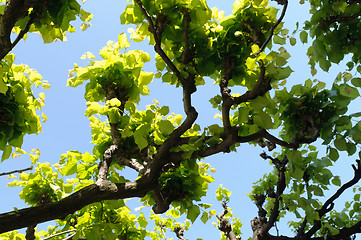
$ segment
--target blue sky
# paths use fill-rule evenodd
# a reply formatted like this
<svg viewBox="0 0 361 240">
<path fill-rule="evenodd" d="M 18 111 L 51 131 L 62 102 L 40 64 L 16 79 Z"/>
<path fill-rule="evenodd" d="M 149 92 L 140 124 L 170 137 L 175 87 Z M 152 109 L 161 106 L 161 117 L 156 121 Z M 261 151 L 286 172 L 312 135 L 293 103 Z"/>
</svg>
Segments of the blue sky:
<svg viewBox="0 0 361 240">
<path fill-rule="evenodd" d="M 83 8 L 93 14 L 92 27 L 83 32 L 79 28 L 80 23 L 75 23 L 78 32 L 67 35 L 68 41 L 49 44 L 44 45 L 40 37 L 36 34 L 29 34 L 26 41 L 21 41 L 13 51 L 16 55 L 16 64 L 24 63 L 37 70 L 51 84 L 51 88 L 45 91 L 46 97 L 43 110 L 50 120 L 43 125 L 43 132 L 38 135 L 25 137 L 23 148 L 28 152 L 33 148 L 38 148 L 41 152 L 40 161 L 54 163 L 58 161 L 61 154 L 71 150 L 77 150 L 84 153 L 92 150 L 89 122 L 85 116 L 84 85 L 76 88 L 65 87 L 69 69 L 72 69 L 75 62 L 81 66 L 86 64 L 86 60 L 80 60 L 80 56 L 89 50 L 96 56 L 108 40 L 116 40 L 119 33 L 127 31 L 128 26 L 121 26 L 119 17 L 125 7 L 126 1 L 106 0 L 101 2 L 92 0 L 88 0 Z M 207 158 L 205 162 L 210 162 L 218 171 L 213 175 L 217 181 L 211 184 L 208 195 L 204 202 L 215 203 L 215 191 L 219 184 L 232 191 L 232 196 L 229 205 L 233 210 L 235 216 L 240 217 L 244 226 L 242 230 L 244 238 L 251 236 L 250 220 L 257 216 L 257 208 L 246 195 L 251 191 L 252 183 L 258 180 L 272 168 L 259 155 L 263 150 L 243 143 L 238 149 L 238 153 L 220 154 Z M 140 103 L 140 108 L 144 109 L 146 105 L 151 104 L 153 99 L 157 99 L 161 105 L 170 105 L 170 111 L 179 114 L 183 114 L 181 90 L 162 83 L 157 78 L 150 86 L 151 95 L 143 98 Z M 218 93 L 219 87 L 207 82 L 207 86 L 200 86 L 192 99 L 199 114 L 198 122 L 202 127 L 216 121 L 208 99 Z M 295 47 L 288 46 L 287 48 L 291 55 L 290 66 L 295 71 L 288 80 L 289 84 L 300 83 L 311 77 L 305 53 L 307 47 L 297 43 Z M 6 188 L 6 177 L 0 177 L 0 191 L 8 196 L 1 199 L 0 212 L 12 211 L 14 207 L 20 208 L 25 207 L 24 203 L 18 198 L 19 188 Z M 284 25 L 292 31 L 299 20 L 301 24 L 308 15 L 307 5 L 302 6 L 296 1 L 290 2 Z M 208 222 L 206 226 L 199 221 L 190 231 L 185 233 L 188 239 L 219 239 L 219 231 Z M 29 158 L 25 156 L 20 158 L 10 159 L 2 163 L 1 172 L 29 167 L 30 163 Z M 231 13 L 233 0 L 208 0 L 209 7 L 216 6 L 227 14 Z M 344 70 L 333 65 L 329 74 L 319 74 L 315 76 L 320 80 L 328 79 L 328 85 L 332 82 L 337 72 Z M 141 48 L 154 56 L 153 48 L 143 43 L 137 44 L 135 48 Z M 145 70 L 150 71 L 156 68 L 149 63 Z M 217 211 L 222 211 L 221 206 L 213 205 Z M 353 160 L 345 159 L 349 167 Z M 132 200 L 131 204 L 136 205 L 138 200 Z M 287 225 L 283 224 L 280 229 L 287 229 Z M 170 234 L 167 237 L 176 239 L 174 235 Z M 353 170 L 345 168 L 351 175 Z M 279 146 L 276 150 L 280 150 Z M 288 233 L 280 231 L 284 234 Z"/>
</svg>

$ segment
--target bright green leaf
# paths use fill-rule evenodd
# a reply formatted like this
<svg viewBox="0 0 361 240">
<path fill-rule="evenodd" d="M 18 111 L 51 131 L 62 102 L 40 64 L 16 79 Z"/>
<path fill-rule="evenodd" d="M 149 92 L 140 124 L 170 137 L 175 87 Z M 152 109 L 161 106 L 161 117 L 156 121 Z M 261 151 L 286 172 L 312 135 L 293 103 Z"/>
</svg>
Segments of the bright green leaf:
<svg viewBox="0 0 361 240">
<path fill-rule="evenodd" d="M 187 217 L 190 221 L 191 220 L 192 223 L 194 223 L 194 222 L 200 213 L 200 210 L 198 206 L 196 205 L 192 205 L 189 209 L 188 207 L 187 213 Z"/>
</svg>

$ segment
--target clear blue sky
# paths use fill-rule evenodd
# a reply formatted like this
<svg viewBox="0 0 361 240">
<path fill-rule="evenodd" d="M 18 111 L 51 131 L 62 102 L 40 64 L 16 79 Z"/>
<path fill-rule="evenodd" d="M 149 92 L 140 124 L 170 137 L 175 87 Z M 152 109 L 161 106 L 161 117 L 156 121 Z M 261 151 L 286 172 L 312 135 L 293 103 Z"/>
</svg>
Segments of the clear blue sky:
<svg viewBox="0 0 361 240">
<path fill-rule="evenodd" d="M 84 153 L 92 150 L 89 122 L 85 116 L 84 85 L 76 88 L 65 87 L 69 69 L 72 69 L 74 63 L 85 65 L 86 61 L 80 60 L 80 56 L 89 51 L 96 55 L 108 40 L 116 40 L 119 33 L 127 31 L 128 26 L 120 26 L 120 17 L 127 1 L 112 0 L 96 1 L 88 0 L 83 8 L 95 15 L 91 22 L 92 26 L 84 32 L 80 30 L 79 23 L 75 23 L 78 32 L 67 35 L 68 41 L 49 44 L 44 45 L 40 37 L 35 34 L 29 34 L 27 41 L 21 41 L 13 51 L 16 55 L 16 64 L 24 63 L 37 70 L 51 85 L 51 89 L 44 91 L 46 95 L 44 113 L 49 117 L 49 121 L 43 124 L 43 132 L 36 136 L 25 136 L 23 148 L 28 152 L 33 148 L 38 148 L 41 152 L 40 161 L 54 163 L 58 161 L 61 154 L 71 150 L 77 150 Z M 243 224 L 242 232 L 245 239 L 251 236 L 250 220 L 257 216 L 257 209 L 247 196 L 251 189 L 252 183 L 258 180 L 272 168 L 258 155 L 263 150 L 244 144 L 238 148 L 238 153 L 222 154 L 205 159 L 218 170 L 214 175 L 217 181 L 211 184 L 209 192 L 204 202 L 215 203 L 215 191 L 220 183 L 233 192 L 229 205 L 234 211 L 235 216 L 240 217 Z M 153 99 L 157 99 L 161 105 L 170 105 L 171 112 L 183 114 L 181 90 L 161 83 L 157 78 L 150 86 L 151 95 L 143 98 L 140 104 L 140 108 L 145 108 L 145 105 L 151 104 Z M 194 96 L 194 104 L 199 113 L 198 123 L 203 126 L 216 121 L 208 99 L 218 93 L 219 87 L 210 83 L 205 86 L 200 86 Z M 292 57 L 290 61 L 291 68 L 295 71 L 288 80 L 290 84 L 302 82 L 311 77 L 305 53 L 306 47 L 298 44 L 294 47 L 287 47 Z M 2 194 L 6 193 L 7 197 L 1 197 L 0 212 L 12 211 L 14 207 L 21 208 L 26 206 L 18 197 L 21 188 L 6 188 L 6 177 L 0 177 L 0 189 Z M 219 230 L 213 227 L 210 221 L 205 225 L 199 221 L 190 231 L 185 233 L 187 239 L 219 239 Z M 285 18 L 287 27 L 292 31 L 297 21 L 303 22 L 308 15 L 307 6 L 302 6 L 296 1 L 290 1 L 289 8 Z M 24 168 L 30 165 L 29 157 L 25 156 L 20 158 L 6 160 L 1 166 L 1 172 Z M 210 7 L 216 6 L 227 13 L 231 13 L 233 0 L 208 0 Z M 339 70 L 333 67 L 329 75 L 323 74 L 315 76 L 319 79 L 331 83 Z M 137 44 L 136 48 L 140 47 L 152 55 L 154 54 L 152 48 L 144 44 Z M 156 69 L 149 63 L 146 67 L 148 71 Z M 285 222 L 279 230 L 288 230 Z M 213 205 L 217 211 L 221 211 L 221 206 Z M 353 160 L 345 159 L 348 167 Z M 166 237 L 177 239 L 172 233 Z M 137 204 L 137 200 L 131 200 L 132 205 Z M 345 171 L 350 171 L 349 177 L 353 172 L 347 167 Z M 280 232 L 284 234 L 289 232 Z"/>
</svg>

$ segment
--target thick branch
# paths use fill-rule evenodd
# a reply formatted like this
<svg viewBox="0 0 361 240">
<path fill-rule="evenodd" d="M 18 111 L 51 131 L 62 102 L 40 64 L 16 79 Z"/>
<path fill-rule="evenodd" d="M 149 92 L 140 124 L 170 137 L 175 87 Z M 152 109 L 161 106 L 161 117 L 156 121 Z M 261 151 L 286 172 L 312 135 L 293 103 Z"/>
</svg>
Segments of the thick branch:
<svg viewBox="0 0 361 240">
<path fill-rule="evenodd" d="M 0 233 L 2 233 L 56 219 L 62 219 L 89 204 L 106 200 L 113 200 L 137 197 L 143 197 L 148 192 L 155 188 L 155 182 L 145 181 L 144 179 L 140 179 L 135 182 L 118 183 L 109 185 L 107 187 L 96 184 L 93 184 L 82 189 L 59 201 L 46 204 L 40 206 L 27 208 L 6 213 L 0 214 Z"/>
<path fill-rule="evenodd" d="M 232 74 L 235 68 L 235 63 L 228 59 L 225 61 L 224 70 L 224 76 L 221 80 L 219 85 L 222 98 L 222 120 L 225 131 L 227 134 L 231 132 L 232 128 L 231 126 L 229 112 L 230 114 L 230 109 L 234 102 L 232 97 L 230 93 L 231 91 L 228 87 L 228 83 L 231 78 L 232 78 Z"/>
<path fill-rule="evenodd" d="M 30 26 L 33 22 L 35 18 L 34 10 L 35 12 L 37 10 L 35 6 L 39 0 L 9 0 L 6 4 L 4 11 L 4 13 L 0 15 L 0 59 L 3 59 L 12 49 L 20 40 L 29 29 Z M 11 32 L 17 21 L 27 16 L 29 8 L 34 8 L 33 13 L 31 15 L 29 20 L 25 27 L 19 34 L 15 41 L 12 43 L 10 38 Z"/>
<path fill-rule="evenodd" d="M 32 225 L 27 227 L 25 239 L 28 240 L 35 240 L 35 229 L 36 225 Z"/>
<path fill-rule="evenodd" d="M 155 214 L 162 213 L 166 212 L 169 208 L 169 204 L 170 204 L 163 196 L 160 190 L 159 186 L 155 186 L 157 187 L 153 190 L 153 196 L 156 203 L 155 204 L 152 208 Z"/>
</svg>

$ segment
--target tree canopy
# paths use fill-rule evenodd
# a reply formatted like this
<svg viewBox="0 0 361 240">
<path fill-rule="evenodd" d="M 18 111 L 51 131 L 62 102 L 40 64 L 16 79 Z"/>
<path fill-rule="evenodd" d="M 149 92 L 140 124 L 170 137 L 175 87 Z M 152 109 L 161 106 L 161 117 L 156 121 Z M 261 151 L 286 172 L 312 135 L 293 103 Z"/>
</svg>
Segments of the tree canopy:
<svg viewBox="0 0 361 240">
<path fill-rule="evenodd" d="M 31 167 L 2 173 L 10 178 L 8 186 L 22 188 L 19 196 L 29 207 L 20 209 L 14 206 L 14 210 L 0 214 L 0 239 L 170 239 L 202 239 L 186 233 L 199 220 L 211 228 L 218 227 L 220 234 L 213 239 L 289 240 L 294 239 L 354 239 L 361 230 L 360 193 L 361 166 L 360 162 L 361 114 L 350 107 L 360 100 L 359 89 L 361 85 L 361 0 L 302 0 L 294 6 L 308 5 L 310 15 L 308 21 L 297 23 L 294 29 L 285 29 L 284 18 L 289 10 L 289 0 L 235 0 L 231 14 L 227 15 L 220 7 L 209 8 L 206 0 L 129 0 L 120 16 L 120 24 L 129 26 L 128 32 L 119 33 L 118 38 L 108 41 L 98 54 L 87 52 L 80 58 L 86 61 L 73 66 L 66 82 L 68 87 L 85 88 L 84 97 L 86 104 L 85 116 L 89 119 L 92 152 L 69 151 L 61 155 L 56 163 L 51 164 L 41 157 L 39 149 L 23 149 L 24 136 L 42 132 L 42 126 L 48 119 L 42 109 L 45 104 L 45 94 L 38 88 L 49 89 L 51 85 L 36 70 L 25 64 L 15 64 L 14 50 L 28 35 L 39 34 L 45 43 L 67 40 L 66 36 L 75 31 L 74 22 L 85 32 L 94 16 L 77 0 L 0 0 L 0 138 L 1 162 L 12 161 L 19 156 L 27 156 L 31 162 Z M 250 224 L 254 236 L 242 236 L 242 216 L 235 215 L 232 210 L 238 208 L 228 189 L 220 185 L 216 192 L 216 201 L 211 204 L 204 200 L 214 179 L 215 169 L 208 158 L 213 155 L 234 152 L 242 156 L 242 146 L 246 144 L 265 150 L 257 158 L 263 159 L 271 164 L 271 171 L 265 171 L 263 177 L 254 183 L 249 196 L 258 210 Z M 298 57 L 290 55 L 288 48 L 306 46 L 309 69 L 309 79 L 300 79 L 300 85 L 287 81 L 294 72 L 290 60 Z M 207 126 L 200 122 L 200 112 L 194 102 L 197 91 L 204 86 L 217 89 L 217 94 L 209 98 L 210 109 L 217 119 Z M 152 105 L 142 106 L 142 98 L 147 95 L 157 98 L 148 87 L 153 80 L 182 91 L 182 98 L 174 98 L 165 103 L 154 100 Z M 328 72 L 331 66 L 338 66 L 339 73 L 334 76 L 335 80 L 315 79 L 319 71 Z M 353 170 L 353 175 L 338 176 L 332 167 L 338 164 Z M 170 111 L 170 101 L 182 104 L 184 112 L 176 113 Z M 37 225 L 52 220 L 55 225 L 39 231 Z M 349 157 L 355 162 L 351 167 L 341 162 Z M 283 225 L 293 230 L 284 233 L 277 228 Z M 127 199 L 139 199 L 137 206 L 128 203 Z M 347 190 L 348 194 L 346 202 L 338 201 Z M 240 159 L 246 170 L 248 160 Z M 146 45 L 152 46 L 152 51 L 147 51 Z"/>
</svg>

